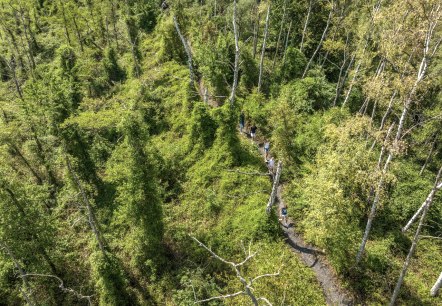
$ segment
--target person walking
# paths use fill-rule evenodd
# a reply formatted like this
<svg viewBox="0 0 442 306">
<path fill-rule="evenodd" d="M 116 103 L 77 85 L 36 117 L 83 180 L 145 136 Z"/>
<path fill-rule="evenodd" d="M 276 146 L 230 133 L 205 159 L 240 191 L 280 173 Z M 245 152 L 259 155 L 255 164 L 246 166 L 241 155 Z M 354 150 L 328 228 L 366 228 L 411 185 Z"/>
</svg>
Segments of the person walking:
<svg viewBox="0 0 442 306">
<path fill-rule="evenodd" d="M 285 227 L 289 226 L 288 225 L 288 214 L 287 205 L 284 204 L 284 205 L 281 209 L 280 213 L 281 219 L 282 220 Z"/>
<path fill-rule="evenodd" d="M 242 111 L 239 118 L 240 132 L 242 135 L 243 131 L 245 124 L 245 116 L 243 112 Z"/>
<path fill-rule="evenodd" d="M 274 172 L 275 162 L 273 157 L 271 157 L 268 161 L 268 167 L 269 171 L 273 177 Z"/>
<path fill-rule="evenodd" d="M 254 140 L 255 142 L 256 132 L 257 128 L 255 124 L 254 123 L 250 129 L 250 134 L 253 142 Z"/>
<path fill-rule="evenodd" d="M 266 161 L 268 160 L 270 145 L 270 143 L 267 139 L 264 144 L 265 155 L 265 159 Z"/>
</svg>

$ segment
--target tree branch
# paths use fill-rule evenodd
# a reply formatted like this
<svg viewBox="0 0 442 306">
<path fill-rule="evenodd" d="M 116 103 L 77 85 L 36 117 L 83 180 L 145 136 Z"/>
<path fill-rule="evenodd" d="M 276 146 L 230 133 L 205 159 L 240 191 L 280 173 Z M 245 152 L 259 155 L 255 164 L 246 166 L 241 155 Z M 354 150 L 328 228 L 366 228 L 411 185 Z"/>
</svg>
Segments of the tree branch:
<svg viewBox="0 0 442 306">
<path fill-rule="evenodd" d="M 195 304 L 202 303 L 210 301 L 217 299 L 223 299 L 235 297 L 240 295 L 244 295 L 244 292 L 242 291 L 238 291 L 240 292 L 235 292 L 237 293 L 230 294 L 219 296 L 208 298 L 209 299 L 199 300 L 194 302 Z"/>
</svg>

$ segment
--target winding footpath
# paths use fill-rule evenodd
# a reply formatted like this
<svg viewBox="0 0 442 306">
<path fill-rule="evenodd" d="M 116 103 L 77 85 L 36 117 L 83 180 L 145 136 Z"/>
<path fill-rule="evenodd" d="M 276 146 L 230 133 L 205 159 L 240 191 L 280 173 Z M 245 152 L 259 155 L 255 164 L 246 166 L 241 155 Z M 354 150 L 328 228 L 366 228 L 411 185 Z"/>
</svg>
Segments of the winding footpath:
<svg viewBox="0 0 442 306">
<path fill-rule="evenodd" d="M 321 286 L 328 305 L 356 305 L 350 293 L 341 286 L 340 282 L 335 272 L 331 267 L 326 258 L 323 252 L 306 243 L 300 234 L 296 232 L 294 224 L 291 218 L 288 218 L 288 225 L 287 227 L 281 224 L 285 237 L 285 242 L 292 252 L 296 253 L 306 265 L 313 270 L 320 285 Z M 284 205 L 284 201 L 282 197 L 282 186 L 277 187 L 276 202 L 278 206 L 278 213 Z M 264 150 L 262 145 L 255 141 L 261 154 L 265 156 Z"/>
<path fill-rule="evenodd" d="M 325 257 L 323 252 L 305 243 L 301 235 L 295 231 L 294 224 L 292 220 L 288 217 L 288 227 L 281 225 L 282 228 L 286 237 L 285 241 L 292 251 L 298 254 L 299 256 L 306 265 L 313 270 L 322 288 L 328 305 L 354 305 L 353 299 L 352 299 L 350 294 L 343 289 L 334 271 L 330 266 Z M 285 205 L 281 195 L 282 191 L 282 187 L 279 185 L 277 195 L 277 201 L 280 210 Z"/>
</svg>

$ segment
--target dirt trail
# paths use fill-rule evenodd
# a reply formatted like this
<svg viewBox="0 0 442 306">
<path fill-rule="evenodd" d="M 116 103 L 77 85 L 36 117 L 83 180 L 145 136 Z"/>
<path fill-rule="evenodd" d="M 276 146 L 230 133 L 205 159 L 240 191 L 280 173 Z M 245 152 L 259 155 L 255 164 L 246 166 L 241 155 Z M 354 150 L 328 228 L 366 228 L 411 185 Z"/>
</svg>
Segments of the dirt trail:
<svg viewBox="0 0 442 306">
<path fill-rule="evenodd" d="M 292 219 L 288 217 L 288 226 L 281 225 L 286 238 L 285 241 L 292 251 L 298 254 L 298 255 L 307 266 L 313 270 L 321 286 L 328 305 L 355 305 L 354 301 L 351 295 L 341 286 L 338 278 L 325 257 L 323 252 L 306 243 L 300 234 L 296 232 Z M 278 204 L 278 213 L 284 204 L 282 196 L 282 186 L 278 186 L 276 199 Z M 264 155 L 263 143 L 255 142 L 258 147 L 259 152 Z M 290 214 L 290 208 L 288 210 Z"/>
<path fill-rule="evenodd" d="M 322 251 L 318 250 L 304 242 L 304 241 L 300 234 L 295 231 L 294 225 L 293 221 L 289 218 L 287 227 L 282 225 L 282 228 L 286 237 L 286 242 L 293 252 L 297 253 L 303 261 L 308 267 L 312 268 L 323 290 L 328 305 L 354 305 L 353 299 L 352 299 L 350 294 L 343 289 L 335 273 L 328 263 Z M 278 187 L 277 197 L 279 208 L 280 209 L 284 204 L 281 194 L 282 190 L 281 186 Z"/>
</svg>

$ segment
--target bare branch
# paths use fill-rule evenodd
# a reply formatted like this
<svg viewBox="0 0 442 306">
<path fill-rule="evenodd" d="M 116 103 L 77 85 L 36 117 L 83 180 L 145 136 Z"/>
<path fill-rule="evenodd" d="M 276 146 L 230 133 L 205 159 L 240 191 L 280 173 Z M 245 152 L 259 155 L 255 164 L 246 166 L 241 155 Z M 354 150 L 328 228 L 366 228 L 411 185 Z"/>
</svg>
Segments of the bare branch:
<svg viewBox="0 0 442 306">
<path fill-rule="evenodd" d="M 233 170 L 229 169 L 225 171 L 230 172 L 232 172 L 240 174 L 248 175 L 265 176 L 269 176 L 269 173 L 253 172 L 246 172 L 238 170 Z"/>
<path fill-rule="evenodd" d="M 236 264 L 233 262 L 228 261 L 222 258 L 214 252 L 211 249 L 201 242 L 196 238 L 192 236 L 191 237 L 192 239 L 197 242 L 199 246 L 203 247 L 205 249 L 210 253 L 217 259 L 221 261 L 234 267 L 236 267 Z"/>
<path fill-rule="evenodd" d="M 266 302 L 267 305 L 272 306 L 272 305 L 266 298 L 262 297 L 261 297 L 257 299 L 258 301 L 261 300 L 265 302 Z"/>
<path fill-rule="evenodd" d="M 251 280 L 251 284 L 252 284 L 257 280 L 261 278 L 267 277 L 278 276 L 280 275 L 280 271 L 277 271 L 279 272 L 268 274 L 266 274 L 260 275 L 256 277 Z"/>
<path fill-rule="evenodd" d="M 85 299 L 88 301 L 89 305 L 92 305 L 91 298 L 95 295 L 90 295 L 86 296 L 70 288 L 64 286 L 64 282 L 63 281 L 60 277 L 54 275 L 46 274 L 32 273 L 28 273 L 22 276 L 41 277 L 46 277 L 56 279 L 59 283 L 59 287 L 63 292 L 70 293 L 74 295 L 78 298 L 81 299 Z"/>
<path fill-rule="evenodd" d="M 232 294 L 230 294 L 219 296 L 213 297 L 203 300 L 199 300 L 194 302 L 195 304 L 202 303 L 210 301 L 217 299 L 223 299 L 235 297 L 240 295 L 244 295 L 244 292 L 242 291 L 237 292 Z"/>
</svg>

